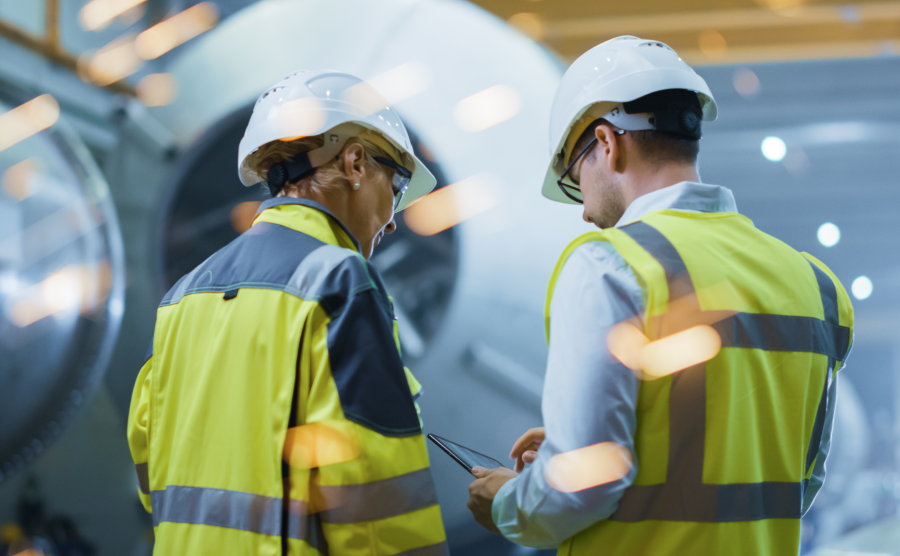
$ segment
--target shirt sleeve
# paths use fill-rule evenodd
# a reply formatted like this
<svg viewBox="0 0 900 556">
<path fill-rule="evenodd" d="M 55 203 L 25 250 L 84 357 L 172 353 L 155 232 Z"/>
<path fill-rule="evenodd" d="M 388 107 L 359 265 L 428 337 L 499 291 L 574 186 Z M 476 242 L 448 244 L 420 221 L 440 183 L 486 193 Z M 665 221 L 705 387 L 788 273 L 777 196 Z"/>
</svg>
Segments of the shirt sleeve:
<svg viewBox="0 0 900 556">
<path fill-rule="evenodd" d="M 632 372 L 613 357 L 607 347 L 607 334 L 613 325 L 643 312 L 642 292 L 630 268 L 610 244 L 595 242 L 578 247 L 565 264 L 557 283 L 551 309 L 551 326 L 549 355 L 543 394 L 542 410 L 546 437 L 533 464 L 501 488 L 493 502 L 493 519 L 505 537 L 516 543 L 537 548 L 551 548 L 614 512 L 618 501 L 637 473 L 634 443 L 638 382 Z M 634 464 L 628 475 L 619 480 L 572 493 L 559 492 L 548 484 L 545 474 L 550 459 L 555 455 L 602 442 L 615 442 L 631 451 Z"/>
</svg>

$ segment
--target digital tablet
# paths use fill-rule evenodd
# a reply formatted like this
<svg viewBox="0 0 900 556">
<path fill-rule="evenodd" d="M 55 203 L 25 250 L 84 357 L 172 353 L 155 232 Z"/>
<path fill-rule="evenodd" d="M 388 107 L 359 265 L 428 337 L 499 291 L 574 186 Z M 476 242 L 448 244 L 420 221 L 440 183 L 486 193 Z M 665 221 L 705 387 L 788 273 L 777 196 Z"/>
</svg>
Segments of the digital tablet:
<svg viewBox="0 0 900 556">
<path fill-rule="evenodd" d="M 428 433 L 427 437 L 458 463 L 471 473 L 472 468 L 480 466 L 489 469 L 501 468 L 505 466 L 495 459 L 433 434 Z"/>
</svg>

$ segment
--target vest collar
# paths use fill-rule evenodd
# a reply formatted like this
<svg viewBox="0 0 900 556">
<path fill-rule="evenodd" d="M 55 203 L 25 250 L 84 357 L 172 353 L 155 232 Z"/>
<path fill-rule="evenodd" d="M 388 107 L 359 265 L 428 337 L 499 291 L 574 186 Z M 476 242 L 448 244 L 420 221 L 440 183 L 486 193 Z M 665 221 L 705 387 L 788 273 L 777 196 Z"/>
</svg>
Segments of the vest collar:
<svg viewBox="0 0 900 556">
<path fill-rule="evenodd" d="M 254 218 L 253 224 L 261 222 L 268 222 L 281 225 L 301 233 L 308 235 L 326 243 L 354 250 L 361 253 L 360 244 L 346 226 L 324 206 L 311 200 L 291 197 L 276 197 L 262 202 Z"/>
<path fill-rule="evenodd" d="M 703 184 L 695 182 L 680 182 L 680 183 L 646 194 L 634 200 L 614 227 L 619 227 L 638 220 L 650 212 L 667 209 L 680 210 L 694 212 L 737 212 L 736 204 L 731 190 L 721 186 Z"/>
</svg>

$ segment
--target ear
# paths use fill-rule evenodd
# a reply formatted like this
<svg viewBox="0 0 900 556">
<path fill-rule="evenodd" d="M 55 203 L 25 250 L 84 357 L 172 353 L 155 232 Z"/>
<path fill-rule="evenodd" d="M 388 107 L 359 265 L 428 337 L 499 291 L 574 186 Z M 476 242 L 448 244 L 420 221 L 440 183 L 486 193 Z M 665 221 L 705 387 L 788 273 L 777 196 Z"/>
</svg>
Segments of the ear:
<svg viewBox="0 0 900 556">
<path fill-rule="evenodd" d="M 358 143 L 353 143 L 346 147 L 341 155 L 342 161 L 342 168 L 344 173 L 347 177 L 351 184 L 360 183 L 365 174 L 365 152 L 363 146 Z"/>
<path fill-rule="evenodd" d="M 620 141 L 621 136 L 616 135 L 612 127 L 605 124 L 600 124 L 595 129 L 595 136 L 598 140 L 598 144 L 596 148 L 597 156 L 600 156 L 604 165 L 611 171 L 619 171 L 622 153 Z"/>
</svg>

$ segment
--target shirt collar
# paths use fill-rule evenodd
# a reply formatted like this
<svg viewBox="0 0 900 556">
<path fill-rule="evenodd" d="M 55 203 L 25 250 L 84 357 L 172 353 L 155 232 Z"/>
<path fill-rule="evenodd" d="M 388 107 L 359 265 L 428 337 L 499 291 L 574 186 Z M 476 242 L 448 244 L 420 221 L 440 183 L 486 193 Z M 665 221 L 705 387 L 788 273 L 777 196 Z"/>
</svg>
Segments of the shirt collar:
<svg viewBox="0 0 900 556">
<path fill-rule="evenodd" d="M 631 203 L 614 227 L 620 227 L 637 220 L 641 218 L 650 212 L 667 209 L 681 210 L 695 212 L 737 212 L 736 204 L 731 190 L 721 186 L 703 184 L 695 182 L 682 182 L 648 193 L 636 199 Z"/>
<path fill-rule="evenodd" d="M 254 218 L 254 223 L 260 221 L 260 215 L 266 210 L 289 205 L 298 205 L 319 211 L 327 216 L 326 221 L 333 228 L 333 241 L 326 241 L 331 238 L 322 237 L 307 227 L 302 219 L 291 218 L 289 215 L 287 219 L 265 218 L 263 220 L 283 225 L 301 233 L 305 233 L 326 242 L 346 247 L 341 240 L 345 235 L 356 251 L 361 253 L 361 247 L 358 241 L 344 224 L 329 210 L 319 203 L 306 199 L 290 197 L 275 197 L 262 202 Z"/>
</svg>

